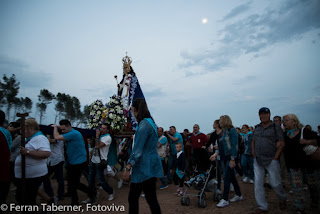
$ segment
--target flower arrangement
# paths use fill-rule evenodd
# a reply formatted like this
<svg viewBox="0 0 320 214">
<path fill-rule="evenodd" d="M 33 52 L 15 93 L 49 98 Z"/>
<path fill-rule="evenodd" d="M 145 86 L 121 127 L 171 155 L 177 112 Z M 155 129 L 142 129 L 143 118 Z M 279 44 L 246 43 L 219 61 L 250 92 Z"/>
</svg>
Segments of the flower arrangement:
<svg viewBox="0 0 320 214">
<path fill-rule="evenodd" d="M 111 128 L 114 130 L 121 130 L 126 126 L 127 122 L 127 116 L 128 112 L 123 106 L 123 101 L 121 97 L 116 95 L 113 95 L 110 99 L 110 101 L 106 104 L 106 108 L 103 112 L 103 123 L 107 123 L 110 124 Z"/>
<path fill-rule="evenodd" d="M 94 129 L 100 126 L 101 124 L 106 123 L 110 124 L 110 125 L 113 130 L 117 130 L 119 131 L 123 129 L 127 124 L 127 118 L 128 112 L 123 106 L 123 101 L 121 97 L 116 95 L 113 95 L 110 99 L 110 101 L 105 105 L 104 106 L 101 100 L 97 100 L 91 104 L 89 108 L 90 110 L 89 123 L 88 128 L 90 129 Z"/>
<path fill-rule="evenodd" d="M 100 100 L 95 100 L 89 107 L 90 112 L 89 119 L 89 123 L 88 128 L 90 129 L 94 129 L 98 127 L 102 124 L 102 117 L 104 110 L 105 112 L 105 107 L 102 101 Z"/>
</svg>

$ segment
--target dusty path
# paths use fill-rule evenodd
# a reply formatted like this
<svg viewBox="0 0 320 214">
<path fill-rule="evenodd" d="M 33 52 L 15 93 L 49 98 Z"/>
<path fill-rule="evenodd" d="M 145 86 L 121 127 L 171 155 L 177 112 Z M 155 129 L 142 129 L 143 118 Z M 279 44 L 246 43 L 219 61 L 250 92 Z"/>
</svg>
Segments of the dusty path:
<svg viewBox="0 0 320 214">
<path fill-rule="evenodd" d="M 244 183 L 238 177 L 239 184 L 244 197 L 244 201 L 230 204 L 230 206 L 225 208 L 217 208 L 216 206 L 217 202 L 213 201 L 212 193 L 206 193 L 207 199 L 207 208 L 199 208 L 197 204 L 198 199 L 192 195 L 190 198 L 190 206 L 182 206 L 180 200 L 182 198 L 175 195 L 176 188 L 173 184 L 169 185 L 169 188 L 162 190 L 157 190 L 158 201 L 159 201 L 162 213 L 167 214 L 183 213 L 188 214 L 200 214 L 213 213 L 218 214 L 227 213 L 238 214 L 249 213 L 256 208 L 256 203 L 254 198 L 253 185 L 254 184 Z M 97 204 L 92 208 L 95 209 L 106 209 L 105 205 L 109 205 L 109 209 L 114 210 L 109 213 L 128 213 L 128 203 L 127 198 L 128 196 L 129 186 L 125 185 L 120 189 L 115 189 L 116 191 L 115 199 L 112 202 L 108 201 L 108 194 L 102 190 L 98 190 L 99 194 Z M 288 193 L 288 187 L 286 190 L 288 198 L 288 208 L 284 211 L 279 211 L 278 201 L 273 190 L 266 189 L 266 196 L 269 203 L 269 213 L 275 214 L 280 213 L 282 214 L 293 213 L 294 209 L 293 206 L 292 195 Z M 151 213 L 145 198 L 141 197 L 140 200 L 140 214 L 146 214 Z M 7 203 L 15 203 L 14 195 L 14 191 L 10 191 L 8 196 Z M 117 185 L 116 181 L 112 178 L 108 178 L 108 182 L 112 187 L 116 187 Z M 70 198 L 66 198 L 58 203 L 61 205 L 66 205 L 70 204 Z M 82 205 L 82 209 L 84 213 L 95 213 L 98 211 L 86 210 L 86 205 Z M 78 190 L 80 201 L 87 199 L 86 195 L 79 191 Z M 308 213 L 320 213 L 320 212 L 307 209 Z M 56 183 L 53 179 L 52 183 L 54 188 L 56 188 Z M 120 209 L 125 210 L 125 212 L 115 211 L 117 208 Z M 196 194 L 198 191 L 194 189 L 190 191 Z M 82 178 L 82 182 L 86 184 L 85 178 Z M 39 204 L 44 202 L 38 198 Z M 230 193 L 230 199 L 234 194 L 235 193 Z M 4 213 L 20 213 L 18 212 L 7 212 Z M 160 186 L 160 182 L 158 182 L 156 186 Z M 70 212 L 58 212 L 61 213 L 72 213 Z"/>
</svg>

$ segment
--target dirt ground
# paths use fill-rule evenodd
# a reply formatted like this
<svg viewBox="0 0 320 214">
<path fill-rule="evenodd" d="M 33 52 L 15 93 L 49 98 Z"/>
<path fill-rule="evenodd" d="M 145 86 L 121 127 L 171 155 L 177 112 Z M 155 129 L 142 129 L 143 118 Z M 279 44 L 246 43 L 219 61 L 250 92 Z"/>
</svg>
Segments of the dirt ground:
<svg viewBox="0 0 320 214">
<path fill-rule="evenodd" d="M 216 208 L 217 201 L 213 201 L 213 193 L 206 193 L 207 208 L 202 208 L 198 207 L 198 198 L 195 196 L 190 196 L 190 206 L 185 206 L 181 205 L 181 198 L 174 194 L 177 187 L 172 184 L 166 189 L 162 190 L 157 190 L 158 201 L 159 201 L 162 213 L 167 214 L 183 213 L 188 214 L 192 214 L 196 213 L 199 214 L 214 213 L 218 214 L 229 213 L 236 214 L 249 213 L 253 211 L 257 208 L 254 196 L 254 184 L 244 183 L 238 176 L 238 180 L 241 190 L 244 197 L 244 201 L 232 203 L 227 208 Z M 105 191 L 100 189 L 98 190 L 99 194 L 97 200 L 97 204 L 92 208 L 97 210 L 87 210 L 86 205 L 82 205 L 81 211 L 85 213 L 95 213 L 100 209 L 106 212 L 123 213 L 128 213 L 128 197 L 129 185 L 124 185 L 121 189 L 117 189 L 117 183 L 114 178 L 108 177 L 108 182 L 116 191 L 114 201 L 108 201 L 108 195 Z M 280 211 L 278 201 L 274 191 L 266 188 L 266 195 L 269 206 L 269 213 L 275 214 L 280 213 L 282 214 L 293 213 L 294 211 L 292 196 L 289 192 L 289 188 L 286 188 L 288 203 L 288 208 L 284 211 Z M 139 203 L 140 205 L 140 214 L 146 214 L 151 213 L 145 198 L 140 197 Z M 14 195 L 14 191 L 10 191 L 7 200 L 7 204 L 15 203 Z M 70 198 L 66 198 L 62 201 L 59 201 L 58 205 L 67 205 L 71 202 Z M 80 202 L 88 197 L 83 193 L 78 190 Z M 320 213 L 319 211 L 311 210 L 308 205 L 307 213 Z M 191 188 L 189 193 L 197 194 L 200 191 Z M 55 180 L 52 180 L 53 188 L 56 190 L 57 185 Z M 38 204 L 44 203 L 42 199 L 38 196 Z M 229 198 L 233 197 L 234 193 L 231 191 Z M 82 178 L 82 183 L 87 184 L 86 180 Z M 111 211 L 106 210 L 106 205 L 108 205 Z M 18 212 L 11 212 L 7 211 L 3 213 L 20 213 Z M 161 182 L 160 181 L 156 183 L 159 188 Z M 73 213 L 71 212 L 58 212 L 61 213 Z M 120 211 L 115 211 L 117 207 Z M 121 172 L 117 175 L 121 176 Z M 11 184 L 11 190 L 13 187 Z"/>
</svg>

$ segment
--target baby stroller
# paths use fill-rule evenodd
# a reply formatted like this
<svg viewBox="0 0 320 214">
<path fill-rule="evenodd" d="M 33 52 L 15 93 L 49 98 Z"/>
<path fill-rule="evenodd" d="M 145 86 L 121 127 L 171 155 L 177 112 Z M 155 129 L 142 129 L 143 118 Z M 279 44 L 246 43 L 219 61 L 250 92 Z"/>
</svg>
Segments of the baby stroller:
<svg viewBox="0 0 320 214">
<path fill-rule="evenodd" d="M 198 197 L 198 206 L 204 208 L 207 206 L 206 197 L 206 192 L 213 192 L 213 200 L 218 201 L 221 199 L 221 195 L 217 193 L 217 182 L 216 180 L 217 176 L 217 172 L 215 162 L 210 162 L 208 152 L 204 149 L 199 150 L 197 155 L 195 154 L 196 163 L 196 167 L 194 171 L 193 176 L 190 180 L 185 183 L 187 187 L 182 196 L 181 200 L 181 204 L 188 206 L 190 203 L 190 198 L 187 196 L 194 196 Z M 189 194 L 188 191 L 193 186 L 196 190 L 200 190 L 198 194 Z M 210 169 L 204 170 L 206 166 L 209 166 Z"/>
</svg>

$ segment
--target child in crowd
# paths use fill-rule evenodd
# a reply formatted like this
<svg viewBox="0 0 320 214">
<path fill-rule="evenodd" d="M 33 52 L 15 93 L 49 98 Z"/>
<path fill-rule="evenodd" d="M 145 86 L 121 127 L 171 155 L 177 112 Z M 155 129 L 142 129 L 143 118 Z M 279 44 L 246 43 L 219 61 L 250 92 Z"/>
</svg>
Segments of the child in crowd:
<svg viewBox="0 0 320 214">
<path fill-rule="evenodd" d="M 195 184 L 200 186 L 201 185 L 205 183 L 206 178 L 208 175 L 208 173 L 207 172 L 203 172 L 198 175 L 192 178 L 188 181 L 185 182 L 185 184 L 188 188 L 189 187 L 195 182 Z"/>
<path fill-rule="evenodd" d="M 182 196 L 184 192 L 183 187 L 185 176 L 185 171 L 186 163 L 185 154 L 182 149 L 183 148 L 183 144 L 179 142 L 175 145 L 177 152 L 176 158 L 174 160 L 173 165 L 176 170 L 174 174 L 173 181 L 174 179 L 174 184 L 177 185 L 179 184 L 177 191 L 178 196 Z M 172 174 L 172 170 L 170 170 L 171 172 Z"/>
</svg>

